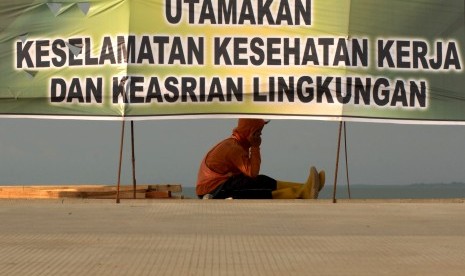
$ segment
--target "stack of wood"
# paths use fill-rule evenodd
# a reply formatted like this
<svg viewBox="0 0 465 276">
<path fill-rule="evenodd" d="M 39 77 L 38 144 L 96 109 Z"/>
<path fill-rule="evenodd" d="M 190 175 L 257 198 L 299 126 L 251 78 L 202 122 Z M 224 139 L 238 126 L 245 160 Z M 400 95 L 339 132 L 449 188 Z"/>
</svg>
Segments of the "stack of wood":
<svg viewBox="0 0 465 276">
<path fill-rule="evenodd" d="M 70 186 L 0 186 L 0 198 L 24 198 L 28 199 L 47 198 L 83 198 L 106 199 L 116 199 L 117 190 L 117 186 L 99 185 L 72 185 Z M 159 184 L 155 185 L 136 185 L 135 198 L 140 199 L 149 198 L 153 199 L 162 198 L 183 198 L 175 193 L 182 193 L 182 186 L 179 184 Z M 120 191 L 119 195 L 121 199 L 134 199 L 134 191 L 133 186 L 125 185 L 120 187 Z"/>
</svg>

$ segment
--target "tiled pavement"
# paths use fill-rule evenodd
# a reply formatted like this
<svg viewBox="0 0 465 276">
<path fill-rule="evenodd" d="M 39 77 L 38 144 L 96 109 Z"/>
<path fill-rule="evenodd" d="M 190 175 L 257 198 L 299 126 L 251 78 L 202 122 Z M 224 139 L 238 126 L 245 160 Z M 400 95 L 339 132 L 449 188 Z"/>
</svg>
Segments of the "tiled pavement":
<svg viewBox="0 0 465 276">
<path fill-rule="evenodd" d="M 422 202 L 346 201 L 335 204 L 322 200 L 162 200 L 123 200 L 117 205 L 114 200 L 0 200 L 0 275 L 243 275 L 465 275 L 465 204 L 463 200 Z"/>
</svg>

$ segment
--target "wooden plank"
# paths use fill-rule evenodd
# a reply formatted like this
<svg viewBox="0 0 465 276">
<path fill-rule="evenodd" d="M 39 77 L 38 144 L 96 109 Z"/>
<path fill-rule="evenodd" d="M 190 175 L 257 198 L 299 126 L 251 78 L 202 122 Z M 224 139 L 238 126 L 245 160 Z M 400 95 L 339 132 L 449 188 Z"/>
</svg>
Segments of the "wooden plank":
<svg viewBox="0 0 465 276">
<path fill-rule="evenodd" d="M 99 199 L 112 198 L 116 198 L 116 192 L 113 191 L 109 192 L 94 192 L 72 191 L 67 191 L 63 190 L 51 191 L 42 190 L 37 192 L 17 193 L 0 193 L 0 198 L 6 199 L 7 198 L 11 199 L 15 198 L 19 199 L 21 198 L 25 199 L 30 198 L 42 199 L 51 198 L 92 198 Z M 120 198 L 133 198 L 133 191 L 124 191 L 120 193 Z M 136 191 L 136 198 L 138 199 L 145 198 L 145 191 Z"/>
<path fill-rule="evenodd" d="M 155 198 L 159 199 L 166 198 L 171 198 L 171 192 L 169 191 L 148 191 L 145 193 L 145 197 L 148 198 Z"/>
<path fill-rule="evenodd" d="M 180 184 L 158 184 L 154 185 L 148 185 L 148 189 L 149 191 L 153 191 L 168 192 L 169 191 L 173 193 L 178 193 L 182 192 L 182 185 Z"/>
<path fill-rule="evenodd" d="M 102 199 L 115 199 L 116 197 L 116 193 L 112 194 L 110 194 L 104 195 L 103 194 L 99 195 L 93 195 L 87 198 Z M 131 191 L 125 191 L 121 192 L 120 190 L 120 199 L 133 199 L 133 192 Z M 136 192 L 136 199 L 145 199 L 146 197 L 146 193 L 144 192 Z"/>
<path fill-rule="evenodd" d="M 6 191 L 13 192 L 26 192 L 31 191 L 33 192 L 43 190 L 65 190 L 86 191 L 116 191 L 118 187 L 109 185 L 79 185 L 73 186 L 75 185 L 65 186 L 55 186 L 51 185 L 49 186 L 0 186 L 0 192 Z M 133 191 L 133 185 L 126 185 L 124 186 L 120 186 L 120 191 Z M 137 185 L 136 191 L 148 190 L 148 185 Z"/>
<path fill-rule="evenodd" d="M 84 191 L 73 191 L 59 190 L 57 191 L 41 191 L 44 196 L 50 198 L 92 198 L 99 199 L 112 198 L 116 198 L 116 191 L 92 191 L 88 192 Z M 133 191 L 120 191 L 120 198 L 133 198 Z M 145 191 L 136 192 L 136 198 L 145 198 Z"/>
<path fill-rule="evenodd" d="M 72 185 L 68 186 L 58 185 L 51 185 L 47 186 L 0 186 L 0 198 L 84 198 L 116 198 L 117 187 L 108 185 Z M 171 193 L 183 191 L 180 184 L 161 184 L 159 185 L 137 185 L 136 192 L 136 198 L 146 198 L 146 194 L 149 193 L 149 198 L 172 198 Z M 133 185 L 125 185 L 120 187 L 120 198 L 128 199 L 133 198 Z"/>
</svg>

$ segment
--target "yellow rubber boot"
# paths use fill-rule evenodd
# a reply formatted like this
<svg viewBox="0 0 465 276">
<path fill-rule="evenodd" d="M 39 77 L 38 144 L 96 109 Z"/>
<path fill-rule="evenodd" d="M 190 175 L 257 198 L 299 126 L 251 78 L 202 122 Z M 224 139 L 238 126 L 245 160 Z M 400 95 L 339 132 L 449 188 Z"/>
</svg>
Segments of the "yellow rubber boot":
<svg viewBox="0 0 465 276">
<path fill-rule="evenodd" d="M 302 187 L 300 191 L 300 197 L 304 199 L 314 199 L 318 198 L 318 194 L 320 186 L 319 175 L 319 174 L 315 167 L 312 166 L 310 169 L 310 173 L 308 178 L 306 182 Z"/>
<path fill-rule="evenodd" d="M 324 187 L 325 181 L 325 171 L 321 170 L 319 173 L 313 165 L 310 169 L 310 174 L 305 184 L 295 182 L 277 181 L 277 190 L 272 192 L 273 199 L 295 199 L 299 198 L 310 199 L 314 199 L 318 198 L 319 191 Z"/>
<path fill-rule="evenodd" d="M 277 190 L 292 188 L 298 188 L 302 186 L 304 184 L 300 183 L 290 182 L 282 181 L 278 180 L 277 183 Z"/>
<path fill-rule="evenodd" d="M 325 172 L 326 171 L 322 170 L 318 173 L 319 177 L 319 187 L 318 191 L 320 192 L 323 188 L 325 184 Z"/>
<path fill-rule="evenodd" d="M 298 188 L 302 185 L 298 185 L 300 186 L 294 187 L 284 188 L 276 190 L 272 192 L 272 198 L 275 199 L 297 199 L 300 193 L 300 188 Z"/>
</svg>

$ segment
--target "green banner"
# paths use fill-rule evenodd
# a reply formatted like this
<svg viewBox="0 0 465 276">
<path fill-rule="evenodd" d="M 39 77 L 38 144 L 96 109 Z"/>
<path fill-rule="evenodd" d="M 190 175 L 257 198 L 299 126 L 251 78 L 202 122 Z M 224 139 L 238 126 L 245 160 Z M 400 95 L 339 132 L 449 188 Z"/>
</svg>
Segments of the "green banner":
<svg viewBox="0 0 465 276">
<path fill-rule="evenodd" d="M 270 118 L 283 118 L 407 122 L 441 124 L 465 124 L 465 85 L 462 50 L 465 44 L 465 9 L 463 0 L 378 0 L 98 0 L 85 2 L 59 1 L 4 0 L 0 4 L 0 117 L 80 118 L 85 119 L 161 119 L 169 117 L 231 117 L 254 116 Z"/>
</svg>

